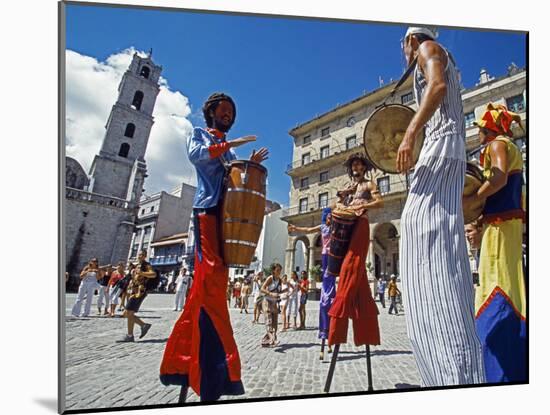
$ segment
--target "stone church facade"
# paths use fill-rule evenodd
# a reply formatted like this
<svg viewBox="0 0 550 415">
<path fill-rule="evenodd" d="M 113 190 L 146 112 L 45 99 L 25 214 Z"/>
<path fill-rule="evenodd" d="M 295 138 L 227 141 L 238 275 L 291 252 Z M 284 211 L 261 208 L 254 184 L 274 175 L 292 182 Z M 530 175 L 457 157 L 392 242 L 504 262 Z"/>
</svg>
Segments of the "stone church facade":
<svg viewBox="0 0 550 415">
<path fill-rule="evenodd" d="M 144 158 L 152 126 L 154 122 L 152 114 L 159 90 L 159 79 L 162 68 L 154 63 L 150 56 L 142 57 L 134 54 L 131 64 L 123 76 L 118 88 L 118 98 L 112 109 L 106 124 L 106 131 L 99 153 L 95 155 L 88 175 L 83 169 L 76 159 L 65 157 L 65 202 L 63 206 L 65 253 L 65 268 L 70 276 L 70 288 L 78 284 L 78 274 L 92 256 L 98 258 L 100 265 L 115 264 L 120 261 L 126 262 L 135 224 L 139 202 L 142 193 L 147 170 Z"/>
</svg>

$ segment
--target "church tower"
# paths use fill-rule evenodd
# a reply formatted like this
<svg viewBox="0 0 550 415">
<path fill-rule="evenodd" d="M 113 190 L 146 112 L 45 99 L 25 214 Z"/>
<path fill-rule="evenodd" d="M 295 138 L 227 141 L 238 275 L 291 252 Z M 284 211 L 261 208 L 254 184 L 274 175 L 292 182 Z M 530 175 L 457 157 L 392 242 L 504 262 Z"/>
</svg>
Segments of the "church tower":
<svg viewBox="0 0 550 415">
<path fill-rule="evenodd" d="M 146 172 L 145 154 L 151 129 L 154 122 L 152 114 L 159 90 L 159 79 L 162 67 L 154 64 L 150 55 L 141 57 L 134 53 L 131 64 L 123 76 L 118 88 L 118 98 L 112 109 L 106 124 L 106 131 L 99 154 L 95 156 L 90 171 L 91 178 L 88 190 L 93 193 L 122 199 L 137 204 L 141 195 Z"/>
</svg>

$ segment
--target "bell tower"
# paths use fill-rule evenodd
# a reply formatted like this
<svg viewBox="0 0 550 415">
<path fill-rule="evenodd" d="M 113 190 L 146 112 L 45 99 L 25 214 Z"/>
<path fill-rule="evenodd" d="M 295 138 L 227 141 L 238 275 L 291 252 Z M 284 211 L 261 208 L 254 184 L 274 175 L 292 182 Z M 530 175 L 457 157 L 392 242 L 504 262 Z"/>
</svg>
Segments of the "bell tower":
<svg viewBox="0 0 550 415">
<path fill-rule="evenodd" d="M 118 88 L 118 98 L 112 109 L 106 124 L 106 131 L 99 154 L 95 156 L 90 171 L 91 180 L 88 190 L 94 193 L 123 199 L 137 203 L 140 197 L 146 172 L 145 154 L 151 129 L 154 122 L 152 114 L 159 90 L 159 79 L 162 67 L 157 65 L 152 61 L 150 52 L 145 58 L 134 53 L 131 64 L 123 76 Z"/>
</svg>

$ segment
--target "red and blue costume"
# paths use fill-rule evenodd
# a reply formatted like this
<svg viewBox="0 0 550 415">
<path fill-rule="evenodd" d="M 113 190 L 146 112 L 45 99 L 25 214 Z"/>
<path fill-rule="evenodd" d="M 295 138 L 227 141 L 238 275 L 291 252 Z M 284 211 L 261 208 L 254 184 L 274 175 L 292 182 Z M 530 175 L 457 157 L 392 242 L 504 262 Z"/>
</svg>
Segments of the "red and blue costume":
<svg viewBox="0 0 550 415">
<path fill-rule="evenodd" d="M 163 384 L 189 386 L 204 401 L 218 400 L 222 395 L 244 395 L 244 389 L 241 379 L 241 367 L 239 354 L 233 335 L 226 298 L 226 291 L 228 283 L 228 270 L 221 255 L 221 236 L 219 232 L 219 222 L 223 181 L 225 173 L 223 162 L 236 159 L 236 155 L 225 140 L 225 134 L 213 129 L 196 128 L 187 143 L 188 158 L 196 167 L 198 181 L 194 204 L 195 257 L 194 281 L 183 312 L 176 323 L 167 342 L 160 370 L 160 379 Z"/>
</svg>

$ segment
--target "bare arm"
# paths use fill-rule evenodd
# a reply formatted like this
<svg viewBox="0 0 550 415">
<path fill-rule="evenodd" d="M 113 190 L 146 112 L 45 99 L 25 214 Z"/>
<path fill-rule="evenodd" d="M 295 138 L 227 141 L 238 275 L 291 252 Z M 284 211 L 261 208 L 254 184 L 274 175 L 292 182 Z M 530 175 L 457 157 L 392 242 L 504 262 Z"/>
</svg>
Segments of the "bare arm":
<svg viewBox="0 0 550 415">
<path fill-rule="evenodd" d="M 83 269 L 80 274 L 80 278 L 82 279 L 87 273 L 89 270 L 89 268 L 87 264 Z"/>
<path fill-rule="evenodd" d="M 148 265 L 146 271 L 140 271 L 138 272 L 138 276 L 142 276 L 148 278 L 152 278 L 156 277 L 156 273 L 152 268 L 150 265 Z"/>
<path fill-rule="evenodd" d="M 398 152 L 397 159 L 397 167 L 398 171 L 404 173 L 412 168 L 412 150 L 414 147 L 417 136 L 427 122 L 433 115 L 442 102 L 447 90 L 447 86 L 445 80 L 445 70 L 448 59 L 444 51 L 436 42 L 430 41 L 426 41 L 421 44 L 418 50 L 418 64 L 426 79 L 427 85 L 419 108 L 408 127 Z"/>
<path fill-rule="evenodd" d="M 372 200 L 352 205 L 347 208 L 352 208 L 355 210 L 360 210 L 380 208 L 383 207 L 384 202 L 378 190 L 377 186 L 373 181 L 367 182 L 367 189 L 371 192 Z"/>
<path fill-rule="evenodd" d="M 312 227 L 300 227 L 290 224 L 288 226 L 288 231 L 291 232 L 299 232 L 310 233 L 317 232 L 321 230 L 321 225 L 319 225 Z"/>
<path fill-rule="evenodd" d="M 476 196 L 477 199 L 485 199 L 499 191 L 507 184 L 508 176 L 508 163 L 506 147 L 506 143 L 499 141 L 494 141 L 490 144 L 488 149 L 492 164 L 491 169 L 491 176 L 479 189 Z"/>
<path fill-rule="evenodd" d="M 267 288 L 271 283 L 273 278 L 271 277 L 273 276 L 269 276 L 264 282 L 261 287 L 260 292 L 266 295 L 271 296 L 272 294 L 267 289 Z"/>
</svg>

